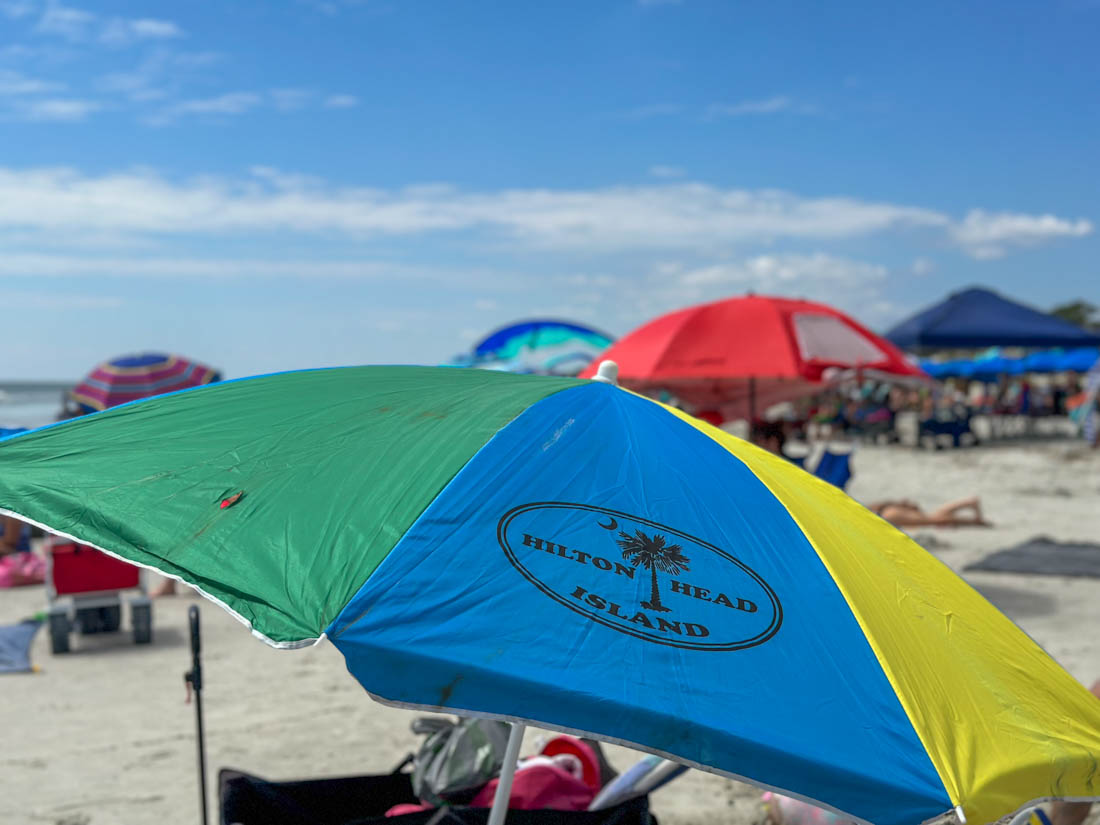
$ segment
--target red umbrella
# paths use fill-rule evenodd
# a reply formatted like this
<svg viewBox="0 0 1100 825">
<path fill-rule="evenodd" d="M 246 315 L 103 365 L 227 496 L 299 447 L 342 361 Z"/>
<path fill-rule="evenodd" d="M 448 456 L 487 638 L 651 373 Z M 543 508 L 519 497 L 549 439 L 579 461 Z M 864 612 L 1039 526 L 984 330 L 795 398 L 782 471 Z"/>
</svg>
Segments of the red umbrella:
<svg viewBox="0 0 1100 825">
<path fill-rule="evenodd" d="M 591 377 L 599 360 L 610 359 L 618 364 L 621 385 L 649 394 L 665 391 L 693 410 L 720 410 L 724 418 L 754 417 L 756 410 L 818 391 L 835 375 L 854 370 L 866 375 L 926 381 L 928 377 L 889 342 L 838 310 L 818 302 L 750 295 L 694 306 L 658 317 L 620 339 L 580 376 Z"/>
</svg>

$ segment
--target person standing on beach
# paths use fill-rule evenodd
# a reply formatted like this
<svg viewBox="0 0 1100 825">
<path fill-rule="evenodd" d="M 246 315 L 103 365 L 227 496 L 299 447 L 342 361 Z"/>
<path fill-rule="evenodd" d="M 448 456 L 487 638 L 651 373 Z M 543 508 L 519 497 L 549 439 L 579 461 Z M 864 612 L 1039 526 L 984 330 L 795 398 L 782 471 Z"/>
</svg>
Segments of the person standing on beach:
<svg viewBox="0 0 1100 825">
<path fill-rule="evenodd" d="M 26 525 L 17 519 L 5 516 L 0 519 L 0 525 L 2 529 L 0 533 L 0 556 L 18 552 L 30 552 L 30 532 Z"/>
</svg>

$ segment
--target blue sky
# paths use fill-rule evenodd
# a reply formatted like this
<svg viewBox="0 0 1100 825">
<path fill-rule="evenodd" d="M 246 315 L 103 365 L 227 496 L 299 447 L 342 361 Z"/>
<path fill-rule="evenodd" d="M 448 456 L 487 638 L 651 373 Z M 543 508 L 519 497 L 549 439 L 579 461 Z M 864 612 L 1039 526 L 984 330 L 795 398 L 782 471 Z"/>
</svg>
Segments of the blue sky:
<svg viewBox="0 0 1100 825">
<path fill-rule="evenodd" d="M 592 323 L 618 335 L 663 310 L 749 290 L 827 300 L 880 329 L 955 288 L 982 283 L 1043 307 L 1080 297 L 1100 303 L 1096 152 L 1100 142 L 1100 3 L 1090 0 L 892 3 L 732 2 L 637 0 L 537 3 L 406 0 L 297 0 L 187 4 L 25 0 L 0 0 L 0 279 L 7 297 L 0 378 L 75 378 L 109 355 L 150 349 L 182 352 L 222 368 L 228 376 L 337 363 L 441 362 L 493 328 L 516 318 L 547 315 Z"/>
</svg>

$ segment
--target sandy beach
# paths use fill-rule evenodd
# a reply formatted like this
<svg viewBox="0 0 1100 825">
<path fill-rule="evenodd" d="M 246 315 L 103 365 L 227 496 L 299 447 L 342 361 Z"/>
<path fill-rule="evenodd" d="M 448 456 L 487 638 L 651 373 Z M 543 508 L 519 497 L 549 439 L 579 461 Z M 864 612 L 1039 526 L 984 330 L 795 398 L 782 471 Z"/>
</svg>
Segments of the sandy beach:
<svg viewBox="0 0 1100 825">
<path fill-rule="evenodd" d="M 182 595 L 155 603 L 155 644 L 144 648 L 132 646 L 127 636 L 83 637 L 72 655 L 50 656 L 46 632 L 40 632 L 33 651 L 39 673 L 0 677 L 0 725 L 2 730 L 0 822 L 69 825 L 139 825 L 196 822 L 197 802 L 193 708 L 184 704 L 183 672 L 188 668 L 186 613 L 189 604 L 201 604 L 204 627 L 207 741 L 211 783 L 218 767 L 234 767 L 274 779 L 387 771 L 418 744 L 408 725 L 414 714 L 374 704 L 345 670 L 341 656 L 330 644 L 288 653 L 268 648 L 217 607 L 195 596 Z M 920 541 L 956 571 L 991 552 L 1040 534 L 1063 540 L 1094 540 L 1100 532 L 1100 452 L 1085 450 L 1079 442 L 1047 441 L 932 452 L 896 447 L 859 447 L 850 494 L 864 502 L 884 497 L 908 497 L 929 508 L 956 497 L 979 494 L 993 529 L 913 530 Z M 1100 679 L 1100 580 L 967 572 L 966 577 L 1082 682 Z M 742 784 L 693 771 L 653 796 L 653 806 L 662 823 L 748 823 L 759 819 L 758 791 Z M 43 587 L 0 591 L 0 623 L 12 623 L 45 607 Z M 610 748 L 609 757 L 620 770 L 638 757 L 624 748 Z M 539 732 L 529 730 L 525 752 L 530 750 Z"/>
</svg>

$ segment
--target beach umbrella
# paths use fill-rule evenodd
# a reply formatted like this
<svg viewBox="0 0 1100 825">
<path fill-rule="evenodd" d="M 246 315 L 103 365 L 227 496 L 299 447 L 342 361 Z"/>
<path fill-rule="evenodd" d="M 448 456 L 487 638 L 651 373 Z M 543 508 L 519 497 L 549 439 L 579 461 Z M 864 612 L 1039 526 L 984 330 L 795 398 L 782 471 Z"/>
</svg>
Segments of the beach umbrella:
<svg viewBox="0 0 1100 825">
<path fill-rule="evenodd" d="M 980 381 L 995 381 L 1003 375 L 1018 375 L 1023 373 L 1025 368 L 1024 360 L 1020 358 L 1012 358 L 999 355 L 993 357 L 975 360 L 971 362 L 970 376 Z"/>
<path fill-rule="evenodd" d="M 476 344 L 470 353 L 457 358 L 454 366 L 469 366 L 521 373 L 548 375 L 576 375 L 611 344 L 613 339 L 610 335 L 584 325 L 566 321 L 546 319 L 533 319 L 510 324 L 491 333 Z"/>
<path fill-rule="evenodd" d="M 938 379 L 965 377 L 973 377 L 975 368 L 975 362 L 968 360 L 953 360 L 937 362 L 929 360 L 920 361 L 921 369 L 933 378 Z"/>
<path fill-rule="evenodd" d="M 649 394 L 667 393 L 694 410 L 720 410 L 725 418 L 754 417 L 758 409 L 823 390 L 834 374 L 854 370 L 869 378 L 912 380 L 928 380 L 928 376 L 893 345 L 839 310 L 816 302 L 776 297 L 749 295 L 694 306 L 660 316 L 619 339 L 603 356 L 619 364 L 622 386 Z M 591 365 L 581 375 L 589 378 L 595 371 Z"/>
<path fill-rule="evenodd" d="M 1059 371 L 1059 364 L 1064 355 L 1064 351 L 1060 349 L 1051 349 L 1034 352 L 1024 357 L 1024 371 L 1034 373 L 1049 373 Z"/>
<path fill-rule="evenodd" d="M 840 492 L 785 461 L 675 409 L 601 381 L 424 367 L 349 367 L 255 377 L 157 397 L 0 440 L 0 509 L 17 517 L 192 584 L 275 647 L 298 647 L 326 638 L 342 652 L 351 675 L 383 703 L 536 724 L 620 743 L 810 800 L 871 824 L 917 825 L 947 812 L 972 824 L 991 822 L 1036 798 L 1100 796 L 1100 703 L 994 607 L 918 544 Z"/>
<path fill-rule="evenodd" d="M 1056 371 L 1078 372 L 1087 373 L 1100 359 L 1100 350 L 1094 347 L 1085 347 L 1071 350 L 1062 354 L 1056 361 Z"/>
<path fill-rule="evenodd" d="M 69 395 L 80 407 L 82 412 L 93 412 L 154 395 L 197 386 L 220 380 L 220 373 L 216 370 L 194 361 L 175 355 L 146 353 L 116 358 L 98 365 Z"/>
</svg>

